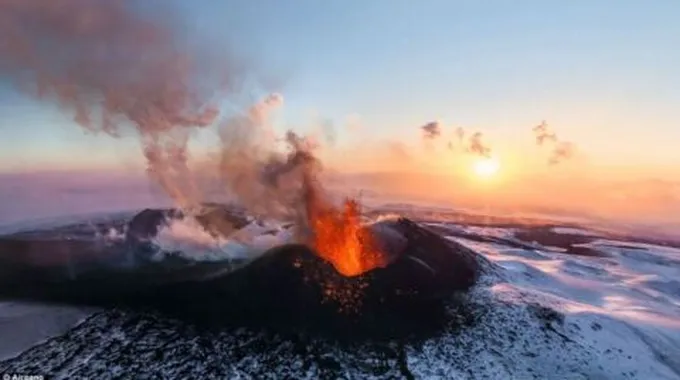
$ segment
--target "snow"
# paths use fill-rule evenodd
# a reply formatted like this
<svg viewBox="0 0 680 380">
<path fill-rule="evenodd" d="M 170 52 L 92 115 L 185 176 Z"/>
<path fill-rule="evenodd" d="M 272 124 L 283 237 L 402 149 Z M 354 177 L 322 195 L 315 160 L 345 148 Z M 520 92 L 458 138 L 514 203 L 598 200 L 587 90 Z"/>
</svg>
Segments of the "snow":
<svg viewBox="0 0 680 380">
<path fill-rule="evenodd" d="M 586 230 L 578 228 L 564 227 L 553 227 L 552 231 L 559 234 L 575 235 L 592 236 L 598 236 L 600 235 L 595 232 Z"/>
<path fill-rule="evenodd" d="M 589 243 L 589 247 L 608 253 L 613 257 L 585 257 L 544 250 L 534 251 L 507 247 L 497 244 L 473 242 L 457 237 L 453 239 L 479 252 L 502 269 L 497 278 L 489 278 L 490 285 L 477 287 L 471 298 L 491 312 L 485 314 L 486 321 L 455 334 L 430 341 L 422 353 L 412 351 L 409 356 L 409 368 L 423 377 L 465 378 L 466 373 L 485 374 L 492 378 L 522 379 L 527 378 L 609 378 L 680 379 L 680 281 L 679 249 L 600 239 Z M 553 337 L 545 339 L 533 335 L 541 331 L 535 326 L 536 320 L 528 315 L 526 309 L 529 304 L 554 310 L 565 317 L 559 328 L 566 339 Z M 459 360 L 442 360 L 443 356 L 466 356 L 453 346 L 476 352 L 475 358 L 465 357 L 466 366 L 451 365 Z M 522 342 L 521 346 L 507 344 L 509 331 Z"/>
<path fill-rule="evenodd" d="M 680 379 L 680 249 L 601 238 L 585 229 L 552 228 L 558 234 L 593 236 L 593 241 L 581 245 L 602 252 L 603 256 L 580 256 L 535 244 L 534 249 L 503 245 L 503 238 L 510 242 L 518 228 L 467 226 L 456 221 L 438 220 L 434 225 L 440 233 L 452 232 L 448 238 L 477 251 L 491 263 L 492 268 L 466 298 L 474 321 L 421 343 L 404 347 L 404 367 L 416 378 L 546 379 Z M 70 358 L 61 375 L 97 373 L 98 369 L 107 368 L 123 375 L 128 368 L 114 365 L 108 355 L 118 346 L 144 353 L 144 347 L 171 346 L 177 349 L 166 348 L 166 357 L 173 357 L 175 350 L 186 358 L 196 356 L 195 368 L 187 369 L 187 359 L 179 360 L 177 365 L 187 371 L 214 370 L 218 364 L 230 367 L 223 373 L 247 378 L 256 373 L 268 373 L 275 377 L 318 378 L 323 372 L 320 362 L 334 360 L 347 377 L 372 377 L 364 369 L 378 365 L 369 352 L 356 356 L 322 342 L 313 343 L 330 357 L 309 364 L 283 337 L 270 351 L 239 355 L 250 345 L 263 345 L 263 336 L 245 332 L 219 336 L 211 344 L 218 348 L 202 351 L 199 343 L 181 335 L 181 328 L 151 330 L 130 343 L 131 332 L 123 329 L 130 317 L 118 314 L 100 314 L 80 327 L 72 328 L 93 312 L 85 309 L 13 303 L 0 304 L 0 358 L 5 359 L 34 346 L 15 361 L 0 362 L 0 368 L 14 362 L 19 370 L 39 360 L 42 351 L 60 350 L 48 368 L 62 368 L 61 356 L 77 355 L 80 340 L 101 342 L 101 348 L 93 347 L 77 360 Z M 255 221 L 229 238 L 215 239 L 191 219 L 173 220 L 159 232 L 154 242 L 165 251 L 181 251 L 186 258 L 197 260 L 253 259 L 270 247 L 291 240 L 291 231 L 275 221 Z M 398 377 L 397 364 L 400 360 L 396 356 L 389 358 L 385 376 Z M 169 377 L 177 377 L 169 359 L 159 369 Z M 497 238 L 488 242 L 467 240 L 465 234 Z M 166 323 L 142 318 L 145 329 Z M 50 336 L 62 336 L 57 340 L 45 342 Z M 277 368 L 264 368 L 265 362 Z M 146 358 L 149 368 L 156 366 Z"/>
<path fill-rule="evenodd" d="M 508 284 L 500 284 L 488 289 L 477 289 L 472 296 L 484 312 L 479 322 L 462 330 L 457 334 L 448 334 L 428 341 L 422 348 L 409 350 L 408 367 L 419 378 L 441 378 L 464 379 L 474 374 L 475 378 L 502 379 L 620 379 L 624 378 L 647 379 L 678 379 L 678 372 L 658 358 L 659 351 L 668 353 L 665 361 L 677 347 L 671 344 L 662 347 L 666 334 L 653 327 L 639 327 L 605 315 L 594 313 L 573 313 L 560 306 L 560 301 Z M 543 318 L 547 314 L 556 309 L 555 318 Z"/>
</svg>

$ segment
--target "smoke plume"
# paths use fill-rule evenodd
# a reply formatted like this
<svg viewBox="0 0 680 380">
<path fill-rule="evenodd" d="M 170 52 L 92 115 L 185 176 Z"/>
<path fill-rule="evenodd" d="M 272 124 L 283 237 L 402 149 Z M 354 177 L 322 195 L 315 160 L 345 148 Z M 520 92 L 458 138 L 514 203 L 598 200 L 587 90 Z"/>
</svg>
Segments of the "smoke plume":
<svg viewBox="0 0 680 380">
<path fill-rule="evenodd" d="M 283 103 L 281 95 L 271 95 L 252 107 L 247 114 L 228 119 L 220 128 L 221 150 L 218 170 L 224 191 L 256 215 L 287 218 L 294 217 L 301 200 L 298 198 L 307 176 L 315 175 L 320 168 L 320 164 L 312 154 L 317 145 L 312 140 L 302 138 L 289 131 L 283 141 L 289 151 L 280 153 L 274 147 L 275 139 L 268 123 L 272 112 Z"/>
<path fill-rule="evenodd" d="M 188 143 L 192 130 L 212 125 L 219 117 L 219 110 L 214 101 L 219 94 L 224 93 L 238 77 L 237 73 L 229 71 L 233 65 L 225 57 L 209 60 L 219 71 L 211 70 L 206 60 L 193 59 L 202 53 L 188 48 L 168 24 L 134 8 L 135 2 L 127 0 L 109 1 L 62 0 L 56 1 L 27 0 L 0 0 L 0 77 L 13 82 L 19 89 L 42 100 L 52 101 L 73 115 L 75 121 L 87 130 L 117 137 L 129 126 L 138 136 L 148 163 L 148 172 L 179 205 L 186 206 L 195 201 L 196 191 L 190 184 L 177 185 L 187 176 Z"/>
<path fill-rule="evenodd" d="M 212 126 L 218 127 L 220 150 L 210 170 L 223 192 L 255 215 L 294 218 L 305 225 L 312 206 L 317 207 L 322 201 L 321 187 L 316 178 L 321 165 L 312 154 L 315 144 L 290 132 L 283 139 L 289 152 L 277 152 L 277 141 L 270 122 L 272 112 L 282 105 L 283 97 L 277 93 L 267 96 L 240 114 L 228 116 L 221 114 L 218 103 L 227 100 L 246 73 L 234 69 L 233 59 L 190 48 L 167 22 L 134 8 L 140 4 L 131 0 L 105 1 L 62 0 L 56 1 L 30 0 L 0 0 L 0 76 L 13 82 L 21 90 L 42 100 L 51 101 L 73 115 L 75 121 L 87 130 L 117 137 L 129 128 L 139 139 L 150 177 L 161 185 L 177 206 L 189 211 L 196 209 L 205 198 L 189 167 L 189 142 L 195 130 Z M 333 126 L 325 126 L 326 140 L 333 140 L 328 131 Z"/>
</svg>

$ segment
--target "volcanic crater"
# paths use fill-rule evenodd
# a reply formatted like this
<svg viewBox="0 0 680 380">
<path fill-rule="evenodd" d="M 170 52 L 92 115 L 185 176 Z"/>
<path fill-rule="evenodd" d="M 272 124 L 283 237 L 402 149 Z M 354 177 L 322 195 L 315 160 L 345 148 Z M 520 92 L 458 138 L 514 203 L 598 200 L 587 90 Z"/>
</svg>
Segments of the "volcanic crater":
<svg viewBox="0 0 680 380">
<path fill-rule="evenodd" d="M 364 233 L 371 237 L 373 248 L 381 251 L 383 263 L 360 273 L 346 275 L 337 270 L 338 264 L 310 244 L 290 243 L 276 246 L 236 270 L 233 262 L 191 262 L 171 255 L 160 263 L 147 260 L 154 248 L 151 239 L 170 218 L 182 216 L 177 210 L 147 209 L 135 215 L 127 224 L 125 240 L 104 246 L 96 242 L 64 239 L 47 244 L 34 237 L 8 236 L 1 240 L 2 260 L 16 268 L 23 268 L 22 276 L 3 277 L 2 296 L 71 304 L 80 304 L 156 313 L 173 318 L 201 329 L 216 329 L 247 326 L 284 331 L 303 331 L 341 339 L 415 337 L 434 334 L 450 322 L 445 309 L 451 306 L 451 301 L 474 285 L 480 274 L 479 258 L 475 252 L 405 218 L 381 221 L 364 227 Z M 63 275 L 65 262 L 37 266 L 46 246 L 83 250 L 84 245 L 92 253 L 98 249 L 106 251 L 91 254 L 89 260 L 95 263 L 74 277 Z M 248 224 L 247 217 L 224 206 L 212 204 L 194 218 L 212 235 L 225 235 Z M 111 266 L 111 257 L 128 257 L 131 250 L 140 262 L 133 268 Z M 25 254 L 7 256 L 5 252 L 15 252 L 18 247 Z"/>
</svg>

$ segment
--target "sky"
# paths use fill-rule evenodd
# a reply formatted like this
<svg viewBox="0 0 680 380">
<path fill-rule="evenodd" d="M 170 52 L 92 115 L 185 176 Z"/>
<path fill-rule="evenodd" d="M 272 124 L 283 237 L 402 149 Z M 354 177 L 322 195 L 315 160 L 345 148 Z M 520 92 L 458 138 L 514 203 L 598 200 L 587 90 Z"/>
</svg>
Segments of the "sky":
<svg viewBox="0 0 680 380">
<path fill-rule="evenodd" d="M 230 2 L 223 2 L 220 10 L 207 7 L 192 10 L 208 25 L 224 23 L 243 31 L 264 63 L 289 75 L 285 91 L 287 106 L 297 111 L 308 109 L 335 120 L 357 113 L 366 127 L 358 138 L 365 139 L 367 134 L 412 140 L 416 127 L 434 119 L 487 132 L 498 140 L 510 140 L 542 120 L 547 120 L 554 128 L 605 163 L 667 164 L 680 162 L 674 144 L 680 137 L 680 75 L 679 26 L 674 16 L 680 13 L 680 3 L 671 0 L 654 2 L 628 1 L 411 1 L 399 0 L 355 2 L 331 1 L 264 2 L 255 0 L 230 12 Z"/>
<path fill-rule="evenodd" d="M 677 21 L 680 3 L 670 0 L 649 2 L 622 0 L 574 1 L 525 0 L 521 1 L 377 0 L 360 2 L 299 0 L 295 1 L 176 1 L 158 4 L 178 7 L 189 31 L 215 42 L 218 48 L 233 49 L 253 60 L 285 97 L 285 108 L 281 116 L 285 127 L 307 124 L 319 119 L 332 121 L 337 130 L 338 144 L 351 144 L 388 138 L 407 141 L 418 138 L 417 127 L 433 120 L 482 131 L 498 145 L 531 141 L 530 127 L 544 119 L 565 138 L 573 141 L 601 165 L 649 165 L 674 166 L 680 163 L 680 152 L 674 146 L 680 139 L 680 55 L 680 25 Z M 86 135 L 67 116 L 51 106 L 20 97 L 6 88 L 0 106 L 0 170 L 52 165 L 102 165 L 132 161 L 136 143 Z M 350 117 L 361 121 L 361 133 L 348 133 L 344 127 Z"/>
<path fill-rule="evenodd" d="M 545 120 L 560 137 L 577 145 L 578 156 L 560 168 L 562 175 L 618 173 L 619 177 L 631 181 L 649 177 L 680 181 L 680 151 L 675 147 L 680 138 L 680 41 L 680 2 L 673 0 L 640 1 L 622 0 L 516 0 L 462 1 L 454 0 L 288 1 L 266 0 L 151 0 L 142 4 L 153 13 L 157 7 L 178 10 L 183 34 L 211 43 L 213 49 L 237 54 L 265 79 L 262 89 L 280 92 L 286 101 L 276 120 L 277 129 L 315 130 L 320 124 L 331 123 L 336 137 L 327 159 L 335 164 L 352 162 L 355 171 L 381 169 L 381 163 L 394 160 L 394 151 L 406 147 L 420 162 L 437 161 L 448 167 L 444 139 L 435 146 L 423 144 L 420 126 L 436 120 L 442 123 L 446 140 L 453 137 L 455 127 L 482 132 L 507 173 L 543 162 L 537 176 L 550 170 L 534 141 L 531 128 Z M 118 139 L 86 132 L 73 121 L 73 117 L 50 104 L 23 97 L 6 83 L 0 81 L 0 173 L 63 170 L 133 168 L 143 162 L 139 142 L 129 136 Z M 211 144 L 212 134 L 197 135 L 194 148 Z M 660 199 L 666 188 L 651 195 L 637 195 L 643 200 Z M 592 190 L 583 188 L 574 202 L 583 202 Z M 518 187 L 513 191 L 524 194 L 527 189 Z"/>
</svg>

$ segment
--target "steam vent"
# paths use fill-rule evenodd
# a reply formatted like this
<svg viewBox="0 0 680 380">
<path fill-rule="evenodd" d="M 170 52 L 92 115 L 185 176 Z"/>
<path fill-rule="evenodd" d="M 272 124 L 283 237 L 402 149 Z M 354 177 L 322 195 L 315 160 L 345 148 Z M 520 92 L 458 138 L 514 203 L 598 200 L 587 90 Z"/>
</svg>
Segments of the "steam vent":
<svg viewBox="0 0 680 380">
<path fill-rule="evenodd" d="M 404 218 L 376 223 L 367 227 L 376 247 L 384 256 L 382 265 L 353 276 L 344 275 L 322 254 L 305 244 L 287 244 L 270 249 L 253 261 L 237 269 L 221 262 L 189 263 L 170 256 L 161 264 L 143 260 L 150 249 L 145 239 L 156 234 L 166 215 L 177 213 L 164 210 L 145 210 L 135 216 L 127 225 L 127 238 L 108 246 L 69 239 L 57 243 L 88 251 L 87 270 L 56 271 L 54 265 L 31 265 L 39 262 L 40 253 L 31 252 L 32 262 L 17 262 L 14 254 L 11 265 L 22 270 L 25 275 L 13 277 L 14 284 L 3 284 L 3 296 L 7 296 L 138 309 L 163 314 L 202 328 L 213 328 L 245 326 L 302 330 L 352 339 L 360 335 L 379 337 L 392 337 L 403 334 L 414 334 L 437 328 L 443 321 L 445 300 L 470 288 L 478 277 L 479 265 L 474 252 Z M 196 218 L 200 223 L 213 226 L 205 229 L 219 235 L 224 229 L 244 227 L 246 219 L 215 205 L 206 214 Z M 3 247 L 34 251 L 22 236 L 8 236 L 0 239 L 0 260 L 7 262 Z M 135 251 L 137 263 L 133 268 L 120 265 L 131 250 Z M 229 223 L 212 223 L 225 217 L 229 217 Z M 103 253 L 93 254 L 98 249 Z"/>
</svg>

